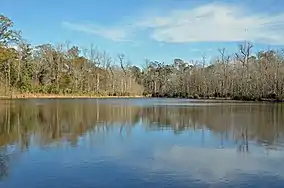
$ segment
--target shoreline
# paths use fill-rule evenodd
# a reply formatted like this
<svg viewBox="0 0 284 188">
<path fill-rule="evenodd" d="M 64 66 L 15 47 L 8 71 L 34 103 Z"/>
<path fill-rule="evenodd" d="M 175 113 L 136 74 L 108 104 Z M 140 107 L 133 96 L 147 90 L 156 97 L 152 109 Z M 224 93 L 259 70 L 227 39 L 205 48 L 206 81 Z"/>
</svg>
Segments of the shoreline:
<svg viewBox="0 0 284 188">
<path fill-rule="evenodd" d="M 195 101 L 202 100 L 210 101 L 229 102 L 246 102 L 255 103 L 260 102 L 279 103 L 283 103 L 284 101 L 284 100 L 268 99 L 262 98 L 264 99 L 258 100 L 240 100 L 229 98 L 218 98 L 220 97 L 214 98 L 216 97 L 210 98 L 182 98 L 176 97 L 178 98 L 170 97 L 156 97 L 139 95 L 127 96 L 117 96 L 89 95 L 75 95 L 77 94 L 71 95 L 67 95 L 47 94 L 13 94 L 15 95 L 8 96 L 0 95 L 0 100 L 22 99 L 105 99 L 103 98 L 108 99 L 107 98 L 111 99 L 122 98 L 120 99 L 140 98 L 147 98 L 174 99 L 184 99 L 197 100 Z"/>
<path fill-rule="evenodd" d="M 6 96 L 0 96 L 0 100 L 19 99 L 95 99 L 112 98 L 148 98 L 145 96 L 108 96 L 88 95 L 65 95 L 47 94 L 14 94 L 16 95 Z"/>
<path fill-rule="evenodd" d="M 263 98 L 256 100 L 249 100 L 239 99 L 229 98 L 213 97 L 207 98 L 203 97 L 195 98 L 191 98 L 169 97 L 149 97 L 152 98 L 161 98 L 178 99 L 186 99 L 200 101 L 207 101 L 230 102 L 239 103 L 237 102 L 254 103 L 265 103 L 263 102 L 272 103 L 283 103 L 284 101 L 283 99 L 273 99 Z"/>
</svg>

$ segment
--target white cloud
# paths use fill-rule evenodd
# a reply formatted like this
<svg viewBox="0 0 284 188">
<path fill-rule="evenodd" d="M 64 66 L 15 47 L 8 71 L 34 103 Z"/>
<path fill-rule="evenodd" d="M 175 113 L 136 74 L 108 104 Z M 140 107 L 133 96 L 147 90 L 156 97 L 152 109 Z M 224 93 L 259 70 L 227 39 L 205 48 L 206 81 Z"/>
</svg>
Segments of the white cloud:
<svg viewBox="0 0 284 188">
<path fill-rule="evenodd" d="M 74 30 L 75 30 L 87 33 L 98 35 L 102 37 L 110 39 L 114 41 L 127 41 L 128 32 L 124 29 L 126 28 L 114 27 L 107 27 L 91 24 L 80 24 L 65 22 L 62 23 L 63 27 L 65 27 Z"/>
<path fill-rule="evenodd" d="M 139 18 L 127 25 L 123 25 L 112 27 L 107 27 L 101 26 L 73 24 L 64 22 L 64 25 L 70 28 L 99 35 L 116 41 L 128 38 L 130 33 L 137 32 L 150 32 L 149 37 L 160 42 L 180 43 L 193 42 L 231 42 L 248 40 L 249 41 L 270 44 L 284 44 L 284 38 L 283 34 L 284 30 L 284 13 L 278 14 L 276 15 L 260 13 L 256 13 L 250 10 L 246 7 L 228 4 L 210 3 L 198 7 L 194 7 L 186 9 L 181 9 L 173 10 L 163 15 L 159 15 Z"/>
<path fill-rule="evenodd" d="M 150 18 L 138 23 L 144 27 L 152 28 L 151 37 L 158 41 L 182 43 L 180 42 L 229 42 L 249 40 L 249 41 L 266 43 L 271 44 L 284 44 L 284 39 L 283 35 L 284 27 L 284 14 L 275 15 L 261 14 L 248 14 L 249 10 L 246 10 L 245 7 L 238 7 L 230 5 L 213 3 L 191 9 L 177 10 L 170 12 L 168 15 L 154 18 L 155 19 Z"/>
</svg>

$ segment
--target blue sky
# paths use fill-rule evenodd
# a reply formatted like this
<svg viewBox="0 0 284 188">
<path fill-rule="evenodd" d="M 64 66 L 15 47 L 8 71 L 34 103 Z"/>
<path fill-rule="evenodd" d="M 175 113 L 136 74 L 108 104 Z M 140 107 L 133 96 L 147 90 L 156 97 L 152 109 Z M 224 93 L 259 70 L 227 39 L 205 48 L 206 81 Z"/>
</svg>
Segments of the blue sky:
<svg viewBox="0 0 284 188">
<path fill-rule="evenodd" d="M 241 1 L 231 0 L 223 1 L 201 0 L 90 0 L 50 0 L 46 1 L 34 0 L 1 0 L 0 12 L 9 17 L 15 22 L 15 27 L 21 30 L 23 37 L 33 44 L 48 43 L 56 43 L 68 41 L 81 47 L 88 47 L 92 44 L 114 56 L 119 53 L 124 53 L 135 64 L 142 64 L 146 58 L 153 60 L 163 61 L 169 63 L 175 58 L 181 58 L 186 60 L 197 59 L 204 55 L 208 58 L 213 57 L 218 54 L 217 49 L 225 47 L 229 54 L 237 49 L 237 44 L 245 40 L 252 41 L 255 46 L 254 50 L 284 47 L 284 1 L 276 0 L 251 0 Z"/>
</svg>

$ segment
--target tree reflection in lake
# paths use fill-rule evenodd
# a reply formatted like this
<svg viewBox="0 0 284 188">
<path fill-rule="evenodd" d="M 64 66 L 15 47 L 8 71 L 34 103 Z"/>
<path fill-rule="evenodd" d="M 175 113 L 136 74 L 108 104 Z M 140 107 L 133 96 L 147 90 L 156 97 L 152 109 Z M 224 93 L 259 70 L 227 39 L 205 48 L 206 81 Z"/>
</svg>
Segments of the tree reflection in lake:
<svg viewBox="0 0 284 188">
<path fill-rule="evenodd" d="M 141 120 L 146 129 L 153 130 L 170 129 L 176 133 L 180 133 L 186 130 L 206 129 L 211 131 L 222 139 L 232 139 L 243 145 L 248 145 L 248 140 L 252 140 L 270 147 L 276 146 L 283 140 L 284 124 L 284 108 L 282 105 L 262 104 L 221 104 L 209 106 L 196 106 L 192 107 L 180 106 L 141 106 L 128 104 L 126 105 L 121 104 L 117 105 L 94 102 L 82 102 L 80 99 L 75 102 L 70 102 L 63 100 L 50 100 L 49 102 L 41 103 L 31 100 L 25 101 L 8 101 L 4 104 L 0 105 L 0 146 L 5 146 L 14 143 L 19 144 L 23 150 L 28 149 L 31 137 L 36 138 L 39 145 L 44 145 L 53 142 L 67 141 L 76 145 L 78 138 L 90 130 L 97 131 L 110 131 L 113 126 L 120 126 L 120 133 L 125 129 L 129 130 Z"/>
<path fill-rule="evenodd" d="M 117 134 L 120 134 L 122 139 L 126 135 L 131 135 L 131 130 L 136 126 L 141 126 L 146 130 L 150 131 L 161 130 L 171 130 L 176 134 L 186 133 L 189 131 L 202 131 L 200 141 L 203 142 L 206 137 L 206 130 L 219 139 L 220 147 L 224 147 L 224 141 L 234 141 L 238 152 L 249 152 L 249 144 L 252 142 L 266 148 L 276 150 L 282 148 L 283 144 L 284 122 L 284 106 L 276 104 L 238 103 L 225 103 L 206 106 L 166 105 L 145 105 L 137 104 L 137 101 L 144 99 L 132 99 L 134 103 L 128 102 L 124 104 L 123 99 L 110 99 L 103 102 L 100 100 L 29 100 L 5 101 L 0 104 L 0 147 L 4 148 L 11 145 L 15 145 L 23 152 L 29 149 L 31 144 L 35 146 L 44 147 L 54 143 L 58 144 L 63 143 L 69 143 L 71 146 L 76 147 L 79 139 L 89 133 L 94 137 L 98 134 L 100 134 L 118 130 Z M 0 176 L 6 174 L 8 166 L 7 159 L 7 153 L 4 149 L 0 154 Z M 123 100 L 119 103 L 112 103 L 113 100 Z"/>
<path fill-rule="evenodd" d="M 7 156 L 2 154 L 0 154 L 0 179 L 2 179 L 2 178 L 7 176 L 8 167 L 7 160 Z"/>
</svg>

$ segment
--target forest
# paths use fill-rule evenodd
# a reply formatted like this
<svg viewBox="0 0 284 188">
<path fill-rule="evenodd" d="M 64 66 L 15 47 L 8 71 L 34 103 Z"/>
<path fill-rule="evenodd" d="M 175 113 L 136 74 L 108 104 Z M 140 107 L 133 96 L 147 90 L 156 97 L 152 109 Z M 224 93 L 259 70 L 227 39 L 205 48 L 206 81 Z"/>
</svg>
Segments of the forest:
<svg viewBox="0 0 284 188">
<path fill-rule="evenodd" d="M 255 53 L 252 52 L 253 44 L 246 41 L 239 45 L 239 50 L 232 54 L 228 54 L 225 49 L 218 49 L 219 56 L 208 61 L 205 57 L 201 57 L 199 61 L 185 61 L 179 58 L 172 59 L 170 64 L 153 60 L 146 60 L 144 66 L 140 67 L 129 61 L 126 55 L 122 53 L 113 58 L 105 51 L 99 51 L 93 44 L 87 49 L 82 49 L 67 42 L 60 44 L 44 44 L 33 46 L 24 40 L 20 31 L 14 30 L 14 22 L 4 15 L 0 15 L 0 96 L 10 96 L 20 94 L 30 94 L 45 95 L 49 94 L 58 95 L 113 96 L 139 96 L 162 97 L 193 98 L 221 98 L 241 100 L 268 100 L 266 99 L 280 100 L 284 99 L 284 49 L 274 50 L 269 49 Z"/>
</svg>

